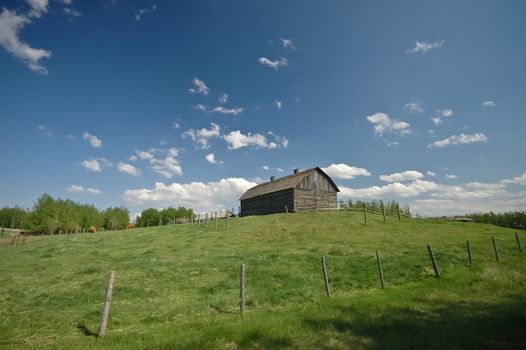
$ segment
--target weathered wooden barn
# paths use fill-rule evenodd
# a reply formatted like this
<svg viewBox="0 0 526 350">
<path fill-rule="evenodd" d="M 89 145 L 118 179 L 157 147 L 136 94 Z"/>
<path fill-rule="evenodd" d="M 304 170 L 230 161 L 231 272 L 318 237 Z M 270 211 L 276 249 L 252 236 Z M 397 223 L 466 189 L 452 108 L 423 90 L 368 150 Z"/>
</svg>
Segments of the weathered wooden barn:
<svg viewBox="0 0 526 350">
<path fill-rule="evenodd" d="M 255 186 L 247 190 L 240 199 L 241 203 L 241 216 L 266 214 L 286 212 L 296 212 L 312 210 L 333 210 L 337 209 L 337 196 L 338 188 L 329 176 L 318 167 L 299 172 L 299 169 L 295 169 L 293 174 L 277 179 L 271 177 L 270 181 Z"/>
</svg>

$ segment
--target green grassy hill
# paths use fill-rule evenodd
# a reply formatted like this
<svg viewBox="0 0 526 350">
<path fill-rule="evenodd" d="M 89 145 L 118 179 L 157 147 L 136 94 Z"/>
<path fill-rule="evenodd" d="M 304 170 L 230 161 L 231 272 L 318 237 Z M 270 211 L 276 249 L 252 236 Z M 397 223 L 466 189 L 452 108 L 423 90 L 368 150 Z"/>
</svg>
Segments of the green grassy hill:
<svg viewBox="0 0 526 350">
<path fill-rule="evenodd" d="M 427 220 L 406 219 L 400 222 L 391 217 L 385 225 L 380 217 L 370 217 L 368 226 L 363 225 L 363 216 L 356 212 L 286 214 L 231 219 L 227 231 L 222 221 L 218 230 L 212 221 L 208 227 L 189 224 L 90 234 L 32 238 L 31 244 L 11 246 L 5 237 L 0 243 L 0 348 L 44 347 L 49 348 L 202 348 L 225 349 L 257 348 L 328 349 L 368 348 L 375 349 L 472 348 L 503 349 L 526 347 L 526 252 L 519 253 L 513 231 L 489 225 Z M 108 328 L 105 338 L 96 338 L 109 270 L 117 272 Z M 247 308 L 244 316 L 239 316 L 239 265 L 246 263 Z M 330 299 L 325 295 L 320 258 L 326 256 L 333 295 Z M 427 251 L 426 244 L 432 245 L 442 274 L 440 279 L 435 278 Z M 378 249 L 383 259 L 386 288 L 380 289 L 375 254 Z M 467 267 L 466 242 L 472 241 L 474 267 Z M 501 258 L 500 264 L 495 261 L 491 236 L 495 236 Z"/>
</svg>

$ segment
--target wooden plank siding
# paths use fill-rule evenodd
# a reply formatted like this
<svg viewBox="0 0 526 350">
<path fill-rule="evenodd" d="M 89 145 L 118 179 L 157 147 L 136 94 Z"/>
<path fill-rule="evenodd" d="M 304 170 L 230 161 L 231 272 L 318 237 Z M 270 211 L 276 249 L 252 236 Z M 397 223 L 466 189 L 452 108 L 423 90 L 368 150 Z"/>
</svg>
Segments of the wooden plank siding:
<svg viewBox="0 0 526 350">
<path fill-rule="evenodd" d="M 241 201 L 241 210 L 242 216 L 251 215 L 256 215 L 286 212 L 285 207 L 286 205 L 291 212 L 293 210 L 294 202 L 293 197 L 294 199 L 293 188 L 270 193 L 247 199 Z"/>
<path fill-rule="evenodd" d="M 278 179 L 274 179 L 268 182 L 256 186 L 246 191 L 244 195 L 240 198 L 241 202 L 241 216 L 277 213 L 284 213 L 286 205 L 289 212 L 298 212 L 307 210 L 333 210 L 337 209 L 337 193 L 339 190 L 329 176 L 323 172 L 320 168 L 317 167 L 300 172 L 296 171 L 294 174 Z"/>
</svg>

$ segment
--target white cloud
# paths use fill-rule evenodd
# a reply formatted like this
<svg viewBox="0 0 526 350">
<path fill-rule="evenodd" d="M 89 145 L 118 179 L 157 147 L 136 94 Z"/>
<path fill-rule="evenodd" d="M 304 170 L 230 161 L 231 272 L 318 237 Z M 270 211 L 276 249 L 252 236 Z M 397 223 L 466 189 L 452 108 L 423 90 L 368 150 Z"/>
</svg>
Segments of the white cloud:
<svg viewBox="0 0 526 350">
<path fill-rule="evenodd" d="M 140 22 L 142 18 L 143 15 L 153 12 L 157 10 L 157 4 L 156 6 L 155 4 L 148 8 L 140 9 L 139 10 L 139 11 L 135 13 L 135 18 L 137 22 Z"/>
<path fill-rule="evenodd" d="M 497 104 L 493 101 L 491 100 L 486 100 L 481 103 L 481 106 L 486 107 L 495 107 L 496 105 Z"/>
<path fill-rule="evenodd" d="M 135 176 L 139 176 L 141 173 L 140 169 L 130 164 L 119 162 L 117 165 L 117 170 L 123 173 L 124 173 Z"/>
<path fill-rule="evenodd" d="M 440 117 L 431 117 L 431 120 L 435 126 L 437 126 L 444 122 L 443 121 Z"/>
<path fill-rule="evenodd" d="M 439 116 L 448 118 L 452 116 L 453 116 L 454 113 L 452 109 L 444 108 L 446 109 L 441 109 L 436 111 L 436 112 Z"/>
<path fill-rule="evenodd" d="M 280 110 L 281 109 L 283 104 L 282 101 L 276 99 L 275 98 L 274 103 L 278 110 Z"/>
<path fill-rule="evenodd" d="M 431 177 L 435 177 L 436 175 L 436 173 L 432 171 L 428 170 L 426 173 L 427 175 Z"/>
<path fill-rule="evenodd" d="M 138 157 L 137 155 L 133 155 L 129 157 L 128 160 L 133 162 L 137 161 Z"/>
<path fill-rule="evenodd" d="M 159 144 L 162 146 L 164 146 L 168 144 L 168 142 L 166 140 L 162 139 Z"/>
<path fill-rule="evenodd" d="M 90 159 L 82 161 L 81 164 L 86 170 L 94 172 L 102 172 L 103 168 L 106 167 L 112 166 L 112 163 L 107 160 L 108 159 L 102 158 L 90 158 Z"/>
<path fill-rule="evenodd" d="M 388 175 L 381 175 L 379 176 L 380 180 L 387 182 L 399 182 L 412 181 L 423 177 L 425 176 L 421 173 L 417 171 L 411 170 L 407 170 L 409 171 L 404 171 L 400 173 L 395 173 Z"/>
<path fill-rule="evenodd" d="M 41 14 L 47 11 L 47 1 L 32 1 L 30 4 L 32 9 L 29 15 L 23 16 L 4 8 L 0 14 L 0 45 L 17 58 L 23 62 L 32 70 L 42 74 L 47 74 L 48 72 L 44 66 L 40 65 L 39 61 L 44 58 L 50 58 L 52 55 L 51 51 L 33 48 L 26 43 L 21 41 L 20 36 L 20 32 L 24 27 L 32 22 L 31 17 L 40 17 Z"/>
<path fill-rule="evenodd" d="M 385 144 L 389 147 L 395 146 L 399 145 L 399 142 L 397 141 L 393 142 L 388 142 Z"/>
<path fill-rule="evenodd" d="M 137 157 L 131 155 L 130 160 L 132 160 L 132 157 L 136 160 L 138 156 L 138 158 L 142 160 L 150 160 L 154 158 L 153 151 L 154 151 L 153 149 L 150 151 L 140 151 L 138 150 L 136 151 Z"/>
<path fill-rule="evenodd" d="M 448 179 L 458 179 L 458 176 L 450 174 L 447 174 L 444 176 Z"/>
<path fill-rule="evenodd" d="M 367 120 L 373 124 L 374 124 L 374 132 L 380 136 L 383 136 L 384 133 L 396 133 L 402 136 L 411 133 L 412 131 L 409 123 L 390 118 L 387 114 L 383 113 L 377 113 L 370 116 L 367 116 Z"/>
<path fill-rule="evenodd" d="M 286 48 L 294 49 L 293 40 L 291 39 L 281 38 L 279 39 L 283 47 Z"/>
<path fill-rule="evenodd" d="M 91 147 L 95 148 L 99 148 L 102 147 L 102 142 L 98 137 L 87 132 L 86 131 L 83 135 L 83 139 L 88 141 L 89 142 Z"/>
<path fill-rule="evenodd" d="M 205 159 L 211 164 L 223 164 L 223 161 L 218 161 L 215 157 L 214 153 L 210 153 L 205 156 Z"/>
<path fill-rule="evenodd" d="M 52 139 L 53 137 L 53 133 L 51 129 L 48 126 L 44 125 L 39 125 L 37 128 L 37 130 L 45 134 L 48 138 Z"/>
<path fill-rule="evenodd" d="M 339 163 L 341 164 L 332 164 L 327 167 L 321 169 L 330 176 L 334 178 L 343 179 L 352 179 L 358 176 L 370 176 L 371 174 L 367 169 L 346 165 L 348 164 Z"/>
<path fill-rule="evenodd" d="M 521 176 L 512 178 L 513 179 L 505 179 L 501 181 L 501 183 L 506 184 L 515 184 L 526 185 L 526 172 L 524 172 Z"/>
<path fill-rule="evenodd" d="M 241 107 L 235 107 L 230 109 L 222 107 L 223 106 L 220 106 L 216 107 L 211 111 L 226 115 L 230 114 L 234 115 L 234 116 L 243 112 L 245 108 Z"/>
<path fill-rule="evenodd" d="M 273 149 L 281 147 L 287 148 L 288 144 L 288 140 L 284 137 L 282 137 L 275 135 L 271 132 L 267 133 L 275 140 L 269 141 L 266 136 L 258 133 L 254 134 L 250 133 L 246 134 L 247 135 L 243 134 L 238 130 L 230 132 L 229 134 L 223 136 L 224 140 L 228 143 L 228 149 L 234 150 L 245 147 L 253 147 L 257 149 L 263 148 L 266 149 Z"/>
<path fill-rule="evenodd" d="M 100 194 L 102 193 L 99 189 L 87 187 L 86 189 L 85 187 L 78 185 L 72 185 L 66 190 L 71 193 L 79 193 L 96 194 Z"/>
<path fill-rule="evenodd" d="M 430 42 L 422 41 L 423 42 L 416 41 L 416 45 L 413 49 L 406 50 L 407 53 L 411 53 L 411 54 L 420 52 L 424 54 L 433 49 L 438 48 L 444 45 L 445 41 L 434 42 Z"/>
<path fill-rule="evenodd" d="M 418 102 L 410 102 L 406 104 L 405 103 L 405 108 L 411 113 L 421 113 L 425 111 L 422 107 L 422 103 Z"/>
<path fill-rule="evenodd" d="M 83 14 L 79 11 L 73 8 L 66 7 L 65 9 L 64 7 L 64 11 L 68 16 L 76 18 L 77 17 L 81 17 L 82 15 Z"/>
<path fill-rule="evenodd" d="M 66 137 L 70 140 L 75 141 L 77 140 L 75 136 L 71 134 L 67 134 Z"/>
<path fill-rule="evenodd" d="M 175 123 L 174 121 L 173 126 L 175 129 L 180 129 L 181 127 L 180 123 L 176 122 Z"/>
<path fill-rule="evenodd" d="M 192 85 L 193 83 L 194 87 L 189 89 L 189 92 L 193 94 L 197 94 L 199 93 L 205 96 L 207 96 L 209 93 L 209 87 L 205 84 L 206 83 L 196 77 L 192 80 Z"/>
<path fill-rule="evenodd" d="M 265 165 L 261 167 L 263 168 L 262 169 L 266 171 L 274 171 L 283 172 L 285 171 L 281 168 L 274 168 L 267 166 L 269 165 Z"/>
<path fill-rule="evenodd" d="M 451 145 L 468 144 L 476 142 L 486 142 L 488 139 L 485 134 L 481 133 L 471 134 L 473 135 L 466 135 L 462 133 L 458 135 L 453 135 L 446 139 L 437 141 L 429 145 L 426 147 L 430 148 L 434 147 L 441 148 Z"/>
<path fill-rule="evenodd" d="M 43 13 L 47 13 L 49 2 L 48 0 L 26 0 L 26 1 L 31 8 L 31 10 L 29 14 L 29 16 L 34 17 L 41 17 Z"/>
<path fill-rule="evenodd" d="M 222 104 L 223 104 L 228 102 L 228 96 L 229 98 L 228 94 L 223 94 L 218 98 L 218 102 Z"/>
<path fill-rule="evenodd" d="M 281 57 L 280 59 L 273 61 L 265 57 L 262 57 L 258 59 L 258 60 L 260 64 L 267 66 L 274 69 L 275 70 L 279 70 L 280 68 L 288 65 L 288 60 L 285 58 Z"/>
<path fill-rule="evenodd" d="M 169 185 L 159 182 L 155 184 L 154 188 L 131 189 L 123 192 L 123 198 L 129 205 L 146 205 L 167 206 L 176 204 L 183 206 L 192 208 L 197 211 L 213 211 L 226 208 L 237 207 L 239 204 L 238 198 L 247 190 L 257 184 L 242 178 L 228 178 L 217 181 L 205 183 L 201 182 L 181 183 L 173 183 Z"/>
<path fill-rule="evenodd" d="M 197 104 L 193 106 L 194 109 L 200 111 L 207 111 L 207 106 L 202 104 Z"/>
<path fill-rule="evenodd" d="M 181 166 L 176 158 L 178 154 L 178 150 L 175 148 L 170 148 L 166 150 L 166 156 L 163 158 L 157 159 L 159 158 L 154 158 L 150 160 L 150 168 L 161 175 L 167 178 L 170 178 L 174 176 L 180 176 L 183 174 Z"/>
<path fill-rule="evenodd" d="M 190 129 L 183 133 L 182 136 L 184 138 L 189 138 L 197 143 L 201 147 L 199 148 L 205 149 L 209 148 L 209 139 L 220 136 L 220 126 L 214 123 L 211 123 L 211 128 L 209 129 L 203 128 L 199 130 Z"/>
</svg>

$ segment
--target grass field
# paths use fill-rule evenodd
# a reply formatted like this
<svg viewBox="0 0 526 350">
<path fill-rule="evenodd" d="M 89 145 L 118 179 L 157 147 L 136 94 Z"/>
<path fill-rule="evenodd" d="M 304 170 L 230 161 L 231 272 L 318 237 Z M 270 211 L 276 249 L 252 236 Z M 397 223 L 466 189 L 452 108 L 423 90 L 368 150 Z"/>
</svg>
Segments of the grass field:
<svg viewBox="0 0 526 350">
<path fill-rule="evenodd" d="M 0 240 L 0 348 L 155 348 L 159 349 L 184 348 L 241 349 L 247 348 L 322 349 L 444 349 L 515 349 L 526 348 L 526 252 L 519 253 L 513 231 L 489 225 L 428 220 L 406 219 L 400 222 L 391 217 L 385 225 L 379 216 L 370 217 L 368 226 L 363 226 L 363 216 L 357 213 L 332 212 L 287 214 L 231 219 L 227 232 L 222 221 L 217 231 L 213 222 L 207 227 L 187 224 L 91 234 L 32 238 L 32 243 L 11 248 L 7 238 Z M 104 338 L 96 338 L 109 270 L 117 272 L 107 333 Z M 246 263 L 247 308 L 244 316 L 239 316 L 239 266 Z M 333 297 L 325 297 L 320 259 L 326 255 Z M 386 288 L 380 288 L 374 250 L 379 250 L 383 260 Z M 432 244 L 442 275 L 440 279 L 435 278 L 426 247 Z M 467 267 L 466 242 L 472 241 L 474 267 Z M 501 259 L 500 264 L 495 261 L 491 236 L 495 236 Z M 525 246 L 526 234 L 521 233 Z"/>
</svg>

